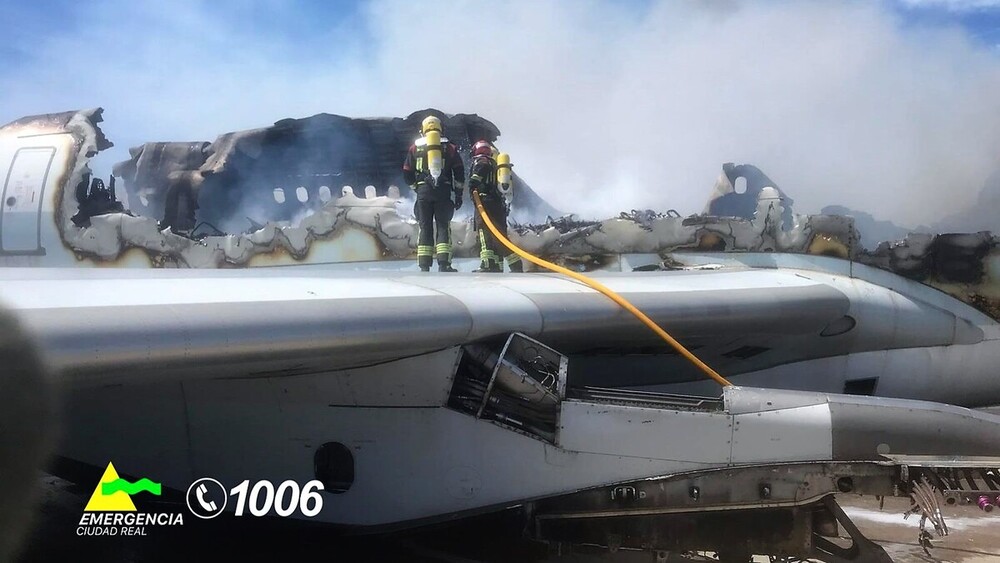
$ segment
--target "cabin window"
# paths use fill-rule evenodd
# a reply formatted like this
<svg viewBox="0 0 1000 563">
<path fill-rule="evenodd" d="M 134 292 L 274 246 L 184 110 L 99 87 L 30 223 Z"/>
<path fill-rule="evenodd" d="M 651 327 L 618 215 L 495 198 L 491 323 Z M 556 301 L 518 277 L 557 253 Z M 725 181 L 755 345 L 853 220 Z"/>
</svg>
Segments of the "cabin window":
<svg viewBox="0 0 1000 563">
<path fill-rule="evenodd" d="M 285 202 L 285 196 L 283 188 L 275 188 L 273 191 L 273 195 L 274 199 L 277 203 L 281 204 Z"/>
<path fill-rule="evenodd" d="M 318 193 L 318 197 L 320 201 L 324 203 L 329 202 L 332 198 L 331 190 L 328 186 L 324 185 L 319 187 Z"/>
<path fill-rule="evenodd" d="M 308 190 L 303 186 L 301 186 L 296 189 L 296 196 L 297 200 L 301 203 L 306 203 L 308 200 Z"/>
<path fill-rule="evenodd" d="M 353 485 L 355 471 L 353 454 L 347 446 L 338 442 L 328 442 L 319 447 L 314 456 L 314 470 L 316 478 L 322 482 L 326 491 L 337 494 L 346 492 Z"/>
<path fill-rule="evenodd" d="M 738 194 L 742 194 L 746 193 L 747 189 L 747 179 L 741 176 L 735 179 L 734 185 L 734 191 Z"/>
</svg>

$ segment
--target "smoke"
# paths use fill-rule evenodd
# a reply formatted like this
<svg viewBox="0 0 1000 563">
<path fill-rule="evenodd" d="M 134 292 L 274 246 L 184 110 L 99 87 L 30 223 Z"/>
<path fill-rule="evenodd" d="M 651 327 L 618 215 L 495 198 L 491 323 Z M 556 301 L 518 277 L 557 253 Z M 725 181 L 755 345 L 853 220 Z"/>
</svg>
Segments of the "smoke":
<svg viewBox="0 0 1000 563">
<path fill-rule="evenodd" d="M 967 40 L 962 29 L 907 27 L 886 5 L 831 3 L 662 2 L 639 14 L 622 14 L 608 3 L 588 2 L 569 7 L 552 3 L 512 4 L 493 14 L 448 10 L 443 3 L 428 8 L 454 44 L 439 75 L 413 71 L 392 79 L 408 84 L 418 107 L 445 98 L 464 111 L 478 111 L 496 120 L 504 134 L 497 144 L 512 153 L 518 172 L 557 207 L 599 217 L 630 207 L 675 208 L 684 213 L 700 211 L 723 161 L 756 163 L 798 202 L 800 211 L 814 211 L 827 204 L 840 203 L 901 221 L 928 222 L 944 209 L 970 204 L 986 177 L 1000 162 L 1000 58 Z M 377 14 L 383 69 L 412 57 L 413 37 L 409 32 L 423 8 Z M 457 83 L 446 77 L 453 64 L 458 73 Z"/>
<path fill-rule="evenodd" d="M 106 131 L 120 148 L 143 141 L 213 139 L 218 133 L 267 125 L 278 119 L 324 112 L 355 116 L 401 116 L 425 107 L 484 115 L 501 128 L 500 148 L 511 153 L 518 173 L 558 209 L 603 218 L 629 208 L 676 209 L 684 214 L 700 212 L 724 161 L 755 163 L 796 200 L 798 212 L 816 212 L 827 204 L 841 204 L 905 224 L 930 223 L 942 215 L 973 204 L 981 184 L 1000 164 L 1000 55 L 958 27 L 907 20 L 905 7 L 894 3 L 693 1 L 630 3 L 594 1 L 480 3 L 376 1 L 327 28 L 299 35 L 250 29 L 244 3 L 129 3 L 118 0 L 95 4 L 77 15 L 80 25 L 32 46 L 34 62 L 0 76 L 6 98 L 3 117 L 99 105 L 106 107 Z M 273 20 L 284 21 L 292 7 L 277 3 Z"/>
</svg>

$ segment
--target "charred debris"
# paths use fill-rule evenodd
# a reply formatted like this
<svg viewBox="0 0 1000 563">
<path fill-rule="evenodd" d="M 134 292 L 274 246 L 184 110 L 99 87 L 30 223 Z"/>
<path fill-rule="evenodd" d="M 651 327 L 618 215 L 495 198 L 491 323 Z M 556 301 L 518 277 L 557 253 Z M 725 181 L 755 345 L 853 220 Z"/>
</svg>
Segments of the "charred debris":
<svg viewBox="0 0 1000 563">
<path fill-rule="evenodd" d="M 101 108 L 22 118 L 0 128 L 0 136 L 44 132 L 70 133 L 77 151 L 64 165 L 52 216 L 63 243 L 82 260 L 112 263 L 134 248 L 140 250 L 154 267 L 216 268 L 299 263 L 304 261 L 351 262 L 412 258 L 416 245 L 416 224 L 412 217 L 412 197 L 402 178 L 400 164 L 425 115 L 441 117 L 447 136 L 465 150 L 480 137 L 496 142 L 501 132 L 492 122 L 475 114 L 446 114 L 433 108 L 417 111 L 404 118 L 351 118 L 325 113 L 302 119 L 284 119 L 268 127 L 223 134 L 212 142 L 150 142 L 130 149 L 130 159 L 116 164 L 108 183 L 93 177 L 87 161 L 112 145 L 100 130 Z M 725 163 L 703 213 L 684 217 L 675 211 L 631 210 L 602 221 L 585 221 L 556 211 L 515 174 L 513 217 L 547 218 L 536 223 L 511 225 L 511 238 L 524 249 L 576 269 L 667 269 L 685 267 L 675 252 L 746 253 L 776 252 L 829 256 L 881 268 L 943 290 L 1000 320 L 1000 249 L 992 232 L 911 232 L 839 206 L 825 209 L 831 213 L 800 215 L 793 212 L 792 199 L 754 165 Z M 456 257 L 473 257 L 479 250 L 468 214 L 456 216 L 452 230 Z M 948 227 L 965 218 L 977 226 L 993 227 L 978 209 L 976 217 L 952 216 Z M 876 243 L 858 231 L 859 226 L 897 238 Z M 641 264 L 622 258 L 627 255 L 654 256 Z"/>
</svg>

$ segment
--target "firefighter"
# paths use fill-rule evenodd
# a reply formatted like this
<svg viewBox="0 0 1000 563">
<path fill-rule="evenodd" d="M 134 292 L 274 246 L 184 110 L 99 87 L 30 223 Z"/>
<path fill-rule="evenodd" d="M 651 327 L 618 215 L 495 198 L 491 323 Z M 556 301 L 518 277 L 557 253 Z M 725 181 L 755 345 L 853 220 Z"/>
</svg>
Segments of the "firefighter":
<svg viewBox="0 0 1000 563">
<path fill-rule="evenodd" d="M 402 167 L 404 178 L 416 194 L 414 213 L 419 225 L 417 256 L 420 271 L 429 271 L 436 255 L 439 272 L 456 272 L 451 263 L 453 253 L 450 226 L 453 215 L 462 205 L 462 192 L 465 180 L 465 169 L 456 145 L 443 136 L 440 119 L 432 115 L 424 119 L 421 126 L 421 137 L 410 147 Z"/>
<path fill-rule="evenodd" d="M 498 166 L 495 159 L 496 153 L 495 149 L 488 141 L 480 140 L 474 144 L 472 151 L 472 160 L 469 184 L 470 194 L 473 190 L 478 193 L 485 210 L 495 227 L 506 237 L 507 233 L 507 207 L 504 193 L 498 182 Z M 507 252 L 505 247 L 496 239 L 482 220 L 477 209 L 475 226 L 478 232 L 480 244 L 481 272 L 503 272 L 501 256 L 505 256 L 510 272 L 523 272 L 523 267 L 520 257 L 515 254 Z"/>
</svg>

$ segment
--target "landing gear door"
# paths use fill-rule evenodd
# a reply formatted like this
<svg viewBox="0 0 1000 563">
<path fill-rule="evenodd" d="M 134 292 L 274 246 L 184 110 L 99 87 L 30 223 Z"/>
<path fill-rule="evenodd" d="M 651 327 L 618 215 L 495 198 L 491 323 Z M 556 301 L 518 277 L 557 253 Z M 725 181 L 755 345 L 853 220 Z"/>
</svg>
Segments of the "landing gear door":
<svg viewBox="0 0 1000 563">
<path fill-rule="evenodd" d="M 41 215 L 44 191 L 56 148 L 51 147 L 27 147 L 18 149 L 14 154 L 6 174 L 0 199 L 0 255 L 44 255 L 45 251 L 41 244 Z"/>
</svg>

